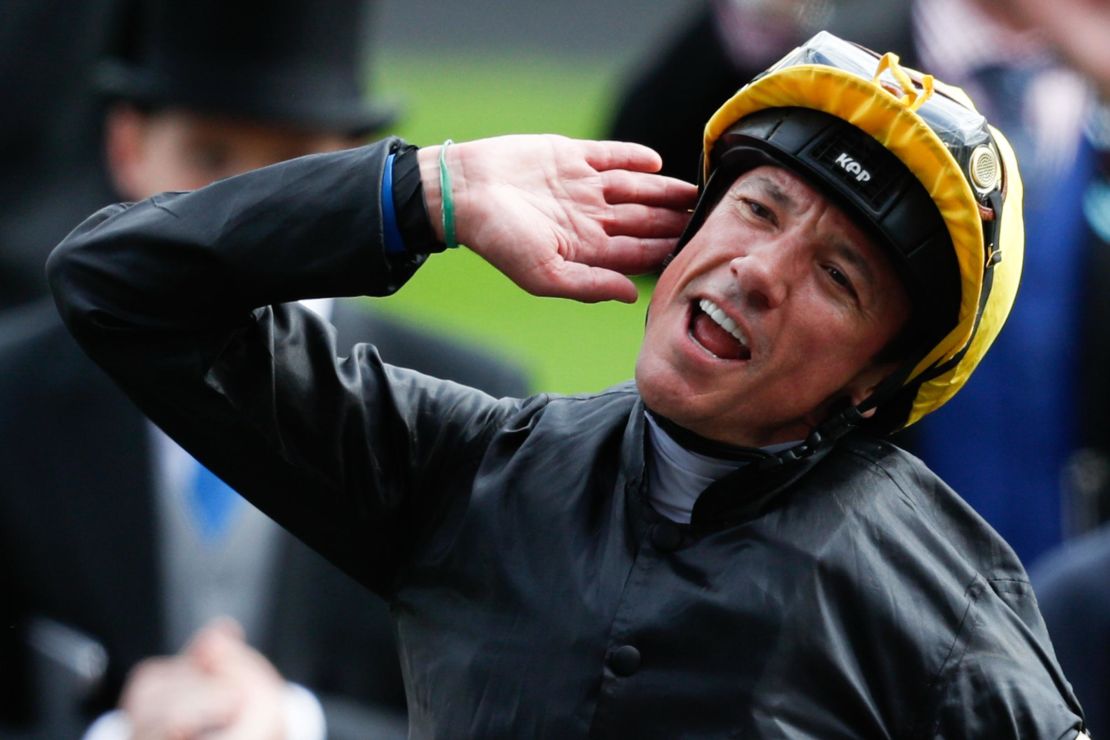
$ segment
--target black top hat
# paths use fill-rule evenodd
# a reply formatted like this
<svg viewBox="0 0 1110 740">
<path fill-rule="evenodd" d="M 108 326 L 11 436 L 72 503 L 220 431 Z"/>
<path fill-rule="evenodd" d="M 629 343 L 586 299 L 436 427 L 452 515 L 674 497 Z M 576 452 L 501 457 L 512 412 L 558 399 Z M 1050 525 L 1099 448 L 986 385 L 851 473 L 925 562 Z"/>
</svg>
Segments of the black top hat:
<svg viewBox="0 0 1110 740">
<path fill-rule="evenodd" d="M 97 85 L 107 96 L 154 107 L 179 106 L 206 113 L 228 115 L 354 135 L 369 133 L 391 124 L 397 113 L 390 107 L 367 100 L 363 83 L 369 34 L 370 0 L 136 0 L 126 3 L 112 53 L 96 70 Z"/>
</svg>

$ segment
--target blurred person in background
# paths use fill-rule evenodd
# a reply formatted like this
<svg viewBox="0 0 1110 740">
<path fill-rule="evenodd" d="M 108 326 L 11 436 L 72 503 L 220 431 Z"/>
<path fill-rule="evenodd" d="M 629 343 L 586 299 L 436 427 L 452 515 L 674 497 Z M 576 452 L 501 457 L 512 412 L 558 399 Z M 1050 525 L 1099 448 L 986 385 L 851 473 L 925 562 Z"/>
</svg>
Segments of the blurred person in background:
<svg viewBox="0 0 1110 740">
<path fill-rule="evenodd" d="M 116 198 L 101 162 L 101 112 L 87 72 L 103 51 L 112 18 L 122 0 L 8 0 L 0 3 L 0 76 L 4 97 L 4 111 L 0 119 L 0 310 L 46 296 L 47 292 L 43 265 L 52 246 L 92 208 L 112 202 Z"/>
<path fill-rule="evenodd" d="M 898 442 L 923 458 L 1005 537 L 1027 565 L 1069 533 L 1085 530 L 1110 514 L 1110 416 L 1102 410 L 1110 407 L 1110 344 L 1099 324 L 1110 308 L 1110 260 L 1106 256 L 1110 227 L 1095 228 L 1091 209 L 1084 207 L 1098 188 L 1099 157 L 1088 133 L 1098 111 L 1091 83 L 1093 72 L 1029 19 L 1024 4 L 983 0 L 917 0 L 888 3 L 875 0 L 714 0 L 634 78 L 620 98 L 609 137 L 642 142 L 661 151 L 668 174 L 691 178 L 698 150 L 691 144 L 716 99 L 746 82 L 771 59 L 807 37 L 815 23 L 843 33 L 867 47 L 895 49 L 907 65 L 926 68 L 969 91 L 980 110 L 1010 133 L 1025 176 L 1027 253 L 1021 296 L 995 348 L 957 399 L 900 437 Z M 1067 0 L 1045 5 L 1043 12 L 1061 18 L 1098 13 L 1099 1 Z M 1106 44 L 1086 34 L 1081 42 L 1102 51 Z"/>
<path fill-rule="evenodd" d="M 917 58 L 908 54 L 910 9 L 907 0 L 708 0 L 695 4 L 684 26 L 649 50 L 644 63 L 635 69 L 617 95 L 609 134 L 625 140 L 642 142 L 656 149 L 663 158 L 663 174 L 688 179 L 696 177 L 701 151 L 698 144 L 706 120 L 723 100 L 796 45 L 823 29 L 866 45 L 868 39 L 877 43 L 868 47 L 891 49 L 900 54 L 904 63 L 913 66 Z"/>
<path fill-rule="evenodd" d="M 1110 273 L 1110 43 L 1110 3 L 1105 0 L 1043 4 L 1029 0 L 1016 0 L 1012 12 L 1019 13 L 1027 25 L 1038 29 L 1061 56 L 1093 82 L 1100 102 L 1088 124 L 1089 141 L 1097 155 L 1097 173 L 1085 191 L 1082 203 L 1092 237 L 1100 247 L 1092 256 L 1082 339 L 1087 359 L 1083 367 L 1086 411 L 1082 416 L 1081 435 L 1086 447 L 1075 456 L 1067 475 L 1077 496 L 1077 510 L 1089 512 L 1087 521 L 1102 521 L 1100 526 L 1048 552 L 1031 567 L 1030 575 L 1059 660 L 1087 712 L 1090 726 L 1103 733 L 1110 727 L 1110 521 L 1110 484 L 1110 382 L 1106 371 L 1110 363 L 1110 336 L 1105 323 L 1110 314 L 1110 293 L 1103 278 Z"/>
<path fill-rule="evenodd" d="M 228 729 L 259 738 L 265 730 L 284 730 L 289 738 L 405 737 L 405 700 L 392 630 L 384 605 L 236 495 L 153 426 L 84 355 L 62 327 L 51 302 L 9 311 L 0 329 L 0 465 L 0 579 L 4 583 L 0 715 L 4 735 L 74 736 L 96 716 L 118 704 L 122 710 L 102 716 L 89 735 L 96 738 L 160 736 L 173 730 Z M 285 159 L 353 146 L 390 125 L 395 112 L 364 95 L 372 4 L 363 0 L 239 2 L 147 0 L 126 5 L 112 54 L 95 69 L 97 84 L 109 103 L 104 123 L 107 170 L 120 199 L 138 200 L 166 190 L 186 190 Z M 503 395 L 524 395 L 528 383 L 519 369 L 433 333 L 390 319 L 353 300 L 309 302 L 335 325 L 340 347 L 371 341 L 388 360 Z"/>
</svg>

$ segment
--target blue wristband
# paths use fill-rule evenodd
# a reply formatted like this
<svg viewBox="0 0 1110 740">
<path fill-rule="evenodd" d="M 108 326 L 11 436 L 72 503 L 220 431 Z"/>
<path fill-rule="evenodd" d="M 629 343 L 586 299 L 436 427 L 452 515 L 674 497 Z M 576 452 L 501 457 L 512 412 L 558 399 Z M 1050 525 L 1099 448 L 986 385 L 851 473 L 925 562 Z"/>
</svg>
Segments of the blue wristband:
<svg viewBox="0 0 1110 740">
<path fill-rule="evenodd" d="M 406 246 L 398 226 L 395 205 L 393 195 L 393 165 L 396 154 L 390 154 L 387 158 L 383 173 L 381 189 L 381 200 L 380 205 L 383 222 L 384 249 L 387 255 L 401 255 L 407 252 Z"/>
</svg>

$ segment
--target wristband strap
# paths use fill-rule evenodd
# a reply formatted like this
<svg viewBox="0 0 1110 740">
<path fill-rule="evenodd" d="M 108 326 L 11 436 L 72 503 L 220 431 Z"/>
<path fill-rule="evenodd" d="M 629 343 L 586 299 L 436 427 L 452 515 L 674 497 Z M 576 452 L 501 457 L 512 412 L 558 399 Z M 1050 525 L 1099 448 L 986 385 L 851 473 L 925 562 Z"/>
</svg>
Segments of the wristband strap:
<svg viewBox="0 0 1110 740">
<path fill-rule="evenodd" d="M 399 143 L 392 166 L 392 194 L 397 225 L 403 240 L 405 255 L 424 255 L 443 251 L 444 247 L 433 230 L 432 219 L 424 199 L 424 193 L 416 147 Z"/>
<path fill-rule="evenodd" d="M 439 170 L 440 176 L 442 221 L 444 234 L 443 240 L 446 248 L 455 248 L 459 246 L 455 235 L 454 208 L 451 190 L 451 183 L 450 174 L 446 162 L 446 153 L 449 146 L 455 142 L 448 138 L 442 145 L 439 158 Z"/>
<path fill-rule="evenodd" d="M 381 206 L 385 252 L 390 255 L 396 255 L 405 254 L 407 250 L 397 222 L 396 207 L 393 192 L 393 169 L 397 154 L 391 153 L 387 158 L 384 168 L 381 189 Z"/>
</svg>

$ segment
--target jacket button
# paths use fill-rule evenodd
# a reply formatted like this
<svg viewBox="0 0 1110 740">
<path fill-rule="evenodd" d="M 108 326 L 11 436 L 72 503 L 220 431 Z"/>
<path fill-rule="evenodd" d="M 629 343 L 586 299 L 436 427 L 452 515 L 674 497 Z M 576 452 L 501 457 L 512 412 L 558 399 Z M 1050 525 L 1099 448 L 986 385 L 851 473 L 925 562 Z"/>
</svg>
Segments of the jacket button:
<svg viewBox="0 0 1110 740">
<path fill-rule="evenodd" d="M 631 645 L 623 645 L 611 651 L 608 658 L 608 665 L 615 674 L 625 677 L 630 676 L 638 670 L 641 664 L 641 655 L 639 650 Z"/>
<path fill-rule="evenodd" d="M 683 541 L 683 533 L 676 527 L 667 523 L 660 523 L 655 526 L 651 534 L 651 540 L 656 549 L 665 552 L 673 551 L 679 548 Z"/>
</svg>

